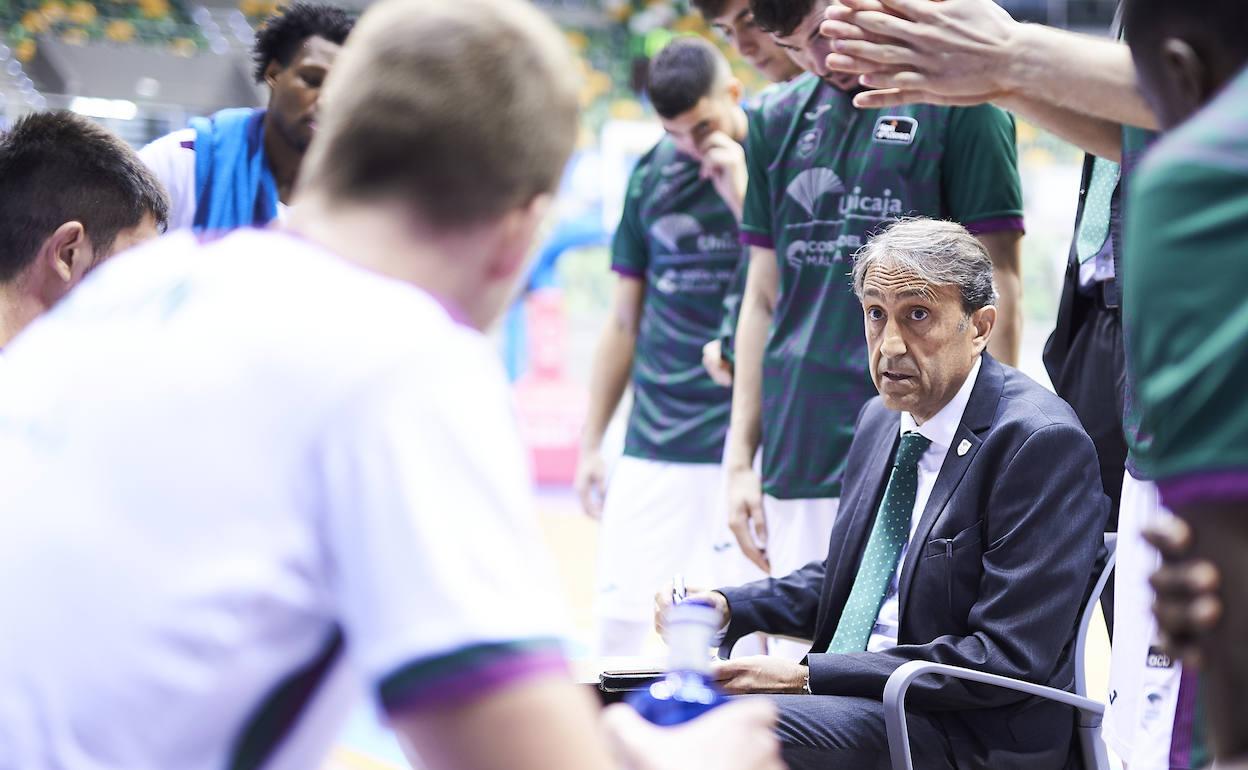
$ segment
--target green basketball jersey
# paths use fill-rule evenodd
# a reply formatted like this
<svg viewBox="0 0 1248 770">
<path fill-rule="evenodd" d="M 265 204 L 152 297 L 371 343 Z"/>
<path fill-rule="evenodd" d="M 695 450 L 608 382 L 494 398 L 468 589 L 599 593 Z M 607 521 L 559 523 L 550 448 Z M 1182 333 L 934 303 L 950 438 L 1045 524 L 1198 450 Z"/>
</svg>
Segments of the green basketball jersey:
<svg viewBox="0 0 1248 770">
<path fill-rule="evenodd" d="M 743 254 L 736 220 L 709 180 L 700 179 L 700 162 L 678 152 L 673 142 L 665 137 L 640 160 L 632 175 L 621 222 L 614 238 L 612 264 L 614 271 L 645 281 L 645 292 L 632 374 L 634 401 L 626 433 L 625 454 L 639 458 L 678 462 L 715 463 L 721 462 L 731 406 L 731 390 L 713 382 L 702 366 L 702 346 L 718 335 L 723 317 L 723 301 Z"/>
<path fill-rule="evenodd" d="M 1169 505 L 1203 499 L 1248 499 L 1248 413 L 1245 385 L 1248 380 L 1248 108 L 1248 74 L 1245 70 L 1204 109 L 1161 140 L 1150 151 L 1132 181 L 1126 214 L 1126 254 L 1124 269 L 1124 331 L 1139 430 L 1128 433 L 1136 463 L 1147 476 L 1157 479 Z"/>
<path fill-rule="evenodd" d="M 854 109 L 850 95 L 808 74 L 768 95 L 751 115 L 747 153 L 750 179 L 741 231 L 745 243 L 775 250 L 780 276 L 777 303 L 763 361 L 763 491 L 778 498 L 839 497 L 842 469 L 858 411 L 876 392 L 869 376 L 861 306 L 853 294 L 849 278 L 853 256 L 871 234 L 899 216 L 924 216 L 957 220 L 977 233 L 1022 229 L 1022 202 L 1012 117 L 995 107 L 952 108 L 923 105 L 871 110 Z"/>
</svg>

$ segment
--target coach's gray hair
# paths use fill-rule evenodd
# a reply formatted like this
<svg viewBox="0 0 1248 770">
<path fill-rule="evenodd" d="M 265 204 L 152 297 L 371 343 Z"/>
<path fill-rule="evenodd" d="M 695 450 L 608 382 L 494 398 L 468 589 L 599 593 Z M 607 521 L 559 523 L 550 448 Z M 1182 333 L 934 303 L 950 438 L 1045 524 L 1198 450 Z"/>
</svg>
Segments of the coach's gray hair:
<svg viewBox="0 0 1248 770">
<path fill-rule="evenodd" d="M 852 274 L 853 290 L 861 301 L 863 294 L 865 277 L 873 266 L 886 266 L 907 271 L 934 286 L 953 285 L 959 289 L 964 310 L 968 315 L 981 308 L 996 302 L 997 296 L 993 281 L 993 268 L 991 258 L 982 243 L 961 225 L 953 222 L 921 218 L 908 218 L 899 220 L 870 239 L 856 254 Z"/>
</svg>

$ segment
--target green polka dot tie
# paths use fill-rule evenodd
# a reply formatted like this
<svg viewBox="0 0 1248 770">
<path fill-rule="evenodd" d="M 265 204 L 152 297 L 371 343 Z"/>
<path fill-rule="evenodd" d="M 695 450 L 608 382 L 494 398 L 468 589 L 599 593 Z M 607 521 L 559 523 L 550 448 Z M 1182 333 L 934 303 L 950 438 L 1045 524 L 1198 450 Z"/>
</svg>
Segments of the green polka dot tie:
<svg viewBox="0 0 1248 770">
<path fill-rule="evenodd" d="M 917 494 L 918 462 L 931 443 L 929 439 L 915 432 L 902 434 L 894 459 L 893 468 L 852 588 L 834 635 L 827 651 L 831 653 L 861 652 L 865 650 L 890 584 L 903 548 L 910 536 L 910 525 Z"/>
<path fill-rule="evenodd" d="M 1085 263 L 1094 257 L 1103 247 L 1108 236 L 1109 230 L 1112 197 L 1119 178 L 1119 164 L 1098 157 L 1094 159 L 1076 241 L 1076 253 L 1080 264 Z"/>
</svg>

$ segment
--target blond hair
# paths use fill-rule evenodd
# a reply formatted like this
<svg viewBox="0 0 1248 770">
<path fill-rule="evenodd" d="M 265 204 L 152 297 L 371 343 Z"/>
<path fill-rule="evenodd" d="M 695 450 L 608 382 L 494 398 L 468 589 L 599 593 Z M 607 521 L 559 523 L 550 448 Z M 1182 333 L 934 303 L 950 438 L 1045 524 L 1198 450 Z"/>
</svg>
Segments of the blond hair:
<svg viewBox="0 0 1248 770">
<path fill-rule="evenodd" d="M 446 228 L 488 223 L 556 188 L 577 133 L 578 70 L 561 33 L 547 17 L 525 0 L 381 0 L 362 16 L 337 61 L 323 91 L 321 126 L 303 170 L 308 187 L 318 189 L 333 199 L 361 202 L 396 199 L 409 204 L 433 227 Z"/>
</svg>

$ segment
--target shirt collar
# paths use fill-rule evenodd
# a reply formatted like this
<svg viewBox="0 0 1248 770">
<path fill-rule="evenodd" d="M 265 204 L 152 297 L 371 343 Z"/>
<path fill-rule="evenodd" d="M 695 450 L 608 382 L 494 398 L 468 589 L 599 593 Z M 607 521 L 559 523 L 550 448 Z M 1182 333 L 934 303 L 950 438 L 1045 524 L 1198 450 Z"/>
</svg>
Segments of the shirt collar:
<svg viewBox="0 0 1248 770">
<path fill-rule="evenodd" d="M 982 355 L 976 357 L 971 370 L 963 384 L 952 399 L 935 415 L 922 425 L 917 425 L 912 415 L 907 412 L 901 412 L 900 429 L 901 434 L 911 431 L 917 432 L 930 440 L 932 445 L 930 449 L 938 449 L 942 454 L 951 444 L 960 424 L 981 367 Z"/>
</svg>

